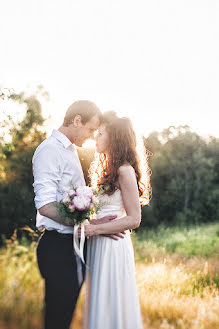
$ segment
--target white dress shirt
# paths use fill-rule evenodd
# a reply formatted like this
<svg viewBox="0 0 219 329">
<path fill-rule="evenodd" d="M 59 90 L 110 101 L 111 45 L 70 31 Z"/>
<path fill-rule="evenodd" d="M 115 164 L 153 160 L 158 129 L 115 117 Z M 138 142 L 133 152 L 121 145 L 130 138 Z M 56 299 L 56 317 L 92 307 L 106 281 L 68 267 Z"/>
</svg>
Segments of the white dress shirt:
<svg viewBox="0 0 219 329">
<path fill-rule="evenodd" d="M 70 190 L 72 186 L 84 186 L 85 182 L 81 164 L 75 147 L 67 137 L 58 130 L 53 130 L 52 135 L 49 137 L 38 146 L 33 157 L 33 166 L 35 201 L 36 210 L 47 204 L 55 201 L 60 202 L 64 192 Z M 36 227 L 41 230 L 43 226 L 46 230 L 55 230 L 61 233 L 73 233 L 73 228 L 61 224 L 47 217 L 40 215 L 38 210 L 37 212 L 36 223 Z"/>
</svg>

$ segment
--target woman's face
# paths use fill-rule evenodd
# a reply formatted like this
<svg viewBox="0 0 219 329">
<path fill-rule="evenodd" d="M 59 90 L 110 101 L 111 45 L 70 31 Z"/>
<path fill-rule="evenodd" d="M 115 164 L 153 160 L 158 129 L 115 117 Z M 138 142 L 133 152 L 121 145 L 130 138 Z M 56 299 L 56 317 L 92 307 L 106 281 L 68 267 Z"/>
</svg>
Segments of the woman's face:
<svg viewBox="0 0 219 329">
<path fill-rule="evenodd" d="M 107 153 L 108 145 L 109 144 L 108 139 L 108 134 L 104 125 L 101 125 L 98 130 L 98 133 L 95 139 L 96 141 L 96 152 L 101 153 Z"/>
</svg>

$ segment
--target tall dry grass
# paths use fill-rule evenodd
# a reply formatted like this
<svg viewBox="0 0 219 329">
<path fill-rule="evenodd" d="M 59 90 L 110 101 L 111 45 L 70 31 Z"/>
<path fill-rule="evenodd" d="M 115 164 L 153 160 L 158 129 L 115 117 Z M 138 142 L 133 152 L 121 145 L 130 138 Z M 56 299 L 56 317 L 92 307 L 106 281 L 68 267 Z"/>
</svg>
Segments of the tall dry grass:
<svg viewBox="0 0 219 329">
<path fill-rule="evenodd" d="M 144 239 L 141 242 L 137 236 L 133 236 L 133 241 L 135 246 L 136 258 L 136 276 L 137 280 L 143 320 L 145 329 L 156 329 L 160 328 L 167 329 L 214 329 L 219 328 L 219 295 L 218 286 L 219 260 L 216 256 L 207 258 L 198 255 L 191 257 L 175 253 L 167 253 L 164 246 L 157 247 L 155 242 L 153 249 L 153 257 L 149 258 Z M 35 254 L 36 242 L 33 241 L 30 245 L 23 245 L 15 238 L 6 242 L 7 247 L 0 250 L 0 329 L 41 329 L 43 320 L 43 281 L 40 276 L 36 263 L 36 256 Z M 74 318 L 72 322 L 72 329 L 81 328 L 83 295 L 83 289 L 77 304 L 77 306 Z"/>
</svg>

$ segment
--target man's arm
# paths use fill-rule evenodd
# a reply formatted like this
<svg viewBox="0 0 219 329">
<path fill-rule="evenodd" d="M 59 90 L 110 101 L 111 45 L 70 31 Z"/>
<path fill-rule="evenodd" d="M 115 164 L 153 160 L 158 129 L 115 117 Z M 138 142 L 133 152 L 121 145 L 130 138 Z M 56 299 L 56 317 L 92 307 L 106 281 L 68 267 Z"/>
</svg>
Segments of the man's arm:
<svg viewBox="0 0 219 329">
<path fill-rule="evenodd" d="M 49 203 L 40 208 L 39 211 L 40 215 L 47 217 L 51 219 L 60 224 L 64 224 L 63 225 L 72 227 L 73 225 L 74 224 L 70 224 L 66 223 L 66 222 L 65 218 L 61 218 L 61 217 L 58 210 L 57 211 L 56 205 L 59 203 L 57 202 L 53 202 Z"/>
<path fill-rule="evenodd" d="M 118 216 L 107 216 L 100 219 L 96 220 L 92 220 L 89 222 L 93 225 L 96 225 L 108 223 L 112 220 L 116 218 Z M 121 232 L 113 234 L 103 234 L 103 236 L 110 238 L 114 240 L 119 240 L 119 238 L 125 239 L 124 238 L 125 234 L 126 234 L 124 230 L 123 232 Z M 80 233 L 81 233 L 79 229 L 79 236 L 80 238 Z"/>
<path fill-rule="evenodd" d="M 56 198 L 57 198 L 58 183 L 60 182 L 62 175 L 62 168 L 61 163 L 62 159 L 55 145 L 50 144 L 45 146 L 36 152 L 33 158 L 33 166 L 34 184 L 35 200 L 34 198 L 36 209 L 39 211 L 40 215 L 47 217 L 61 224 L 68 226 L 73 226 L 66 223 L 65 219 L 60 217 L 59 212 L 56 206 L 58 203 Z"/>
<path fill-rule="evenodd" d="M 73 226 L 75 226 L 72 224 L 67 224 L 65 220 L 65 218 L 61 218 L 57 209 L 56 208 L 56 204 L 57 206 L 58 202 L 54 202 L 47 204 L 40 208 L 39 211 L 40 215 L 47 217 L 61 224 L 72 227 Z M 97 222 L 100 224 L 108 223 L 112 220 L 116 218 L 116 216 L 106 216 L 98 221 L 92 220 L 92 224 L 94 225 L 98 223 Z"/>
</svg>

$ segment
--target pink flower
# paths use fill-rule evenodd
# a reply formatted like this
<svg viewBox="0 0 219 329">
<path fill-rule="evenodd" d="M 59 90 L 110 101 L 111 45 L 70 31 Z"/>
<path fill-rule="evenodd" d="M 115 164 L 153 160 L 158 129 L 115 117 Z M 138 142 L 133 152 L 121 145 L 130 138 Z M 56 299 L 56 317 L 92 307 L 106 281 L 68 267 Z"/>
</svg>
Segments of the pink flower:
<svg viewBox="0 0 219 329">
<path fill-rule="evenodd" d="M 79 195 L 75 196 L 73 200 L 74 206 L 77 209 L 81 211 L 87 209 L 89 209 L 91 201 L 90 202 L 90 198 L 86 198 L 82 196 L 77 196 Z"/>
<path fill-rule="evenodd" d="M 69 196 L 75 196 L 76 195 L 76 191 L 74 190 L 70 190 L 68 193 Z"/>
<path fill-rule="evenodd" d="M 86 198 L 92 198 L 93 194 L 93 188 L 86 186 L 79 186 L 76 191 L 77 196 L 80 196 Z"/>
</svg>

